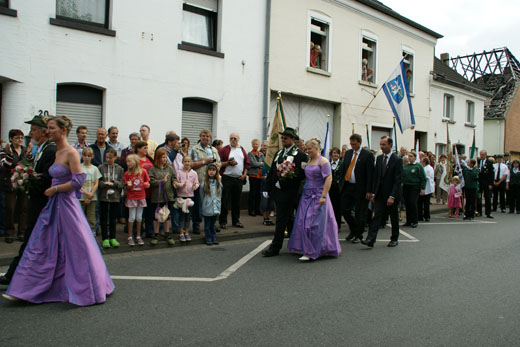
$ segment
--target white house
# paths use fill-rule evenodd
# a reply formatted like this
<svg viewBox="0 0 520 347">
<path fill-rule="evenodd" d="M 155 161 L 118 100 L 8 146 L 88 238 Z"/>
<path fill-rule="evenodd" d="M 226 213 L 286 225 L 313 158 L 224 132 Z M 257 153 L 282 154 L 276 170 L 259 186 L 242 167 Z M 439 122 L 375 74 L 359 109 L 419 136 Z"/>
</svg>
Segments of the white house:
<svg viewBox="0 0 520 347">
<path fill-rule="evenodd" d="M 414 146 L 415 138 L 421 138 L 421 147 L 426 145 L 426 138 L 432 136 L 430 116 L 430 73 L 433 69 L 434 48 L 441 35 L 395 12 L 378 1 L 363 0 L 272 0 L 269 58 L 270 117 L 275 113 L 277 91 L 281 92 L 288 126 L 298 128 L 301 137 L 306 140 L 312 137 L 324 138 L 328 114 L 333 125 L 333 143 L 336 147 L 347 142 L 353 130 L 366 138 L 367 127 L 372 149 L 379 149 L 379 138 L 383 135 L 391 135 L 393 124 L 393 115 L 383 92 L 379 95 L 363 115 L 363 110 L 404 56 L 406 68 L 411 74 L 409 81 L 416 121 L 415 130 L 405 130 L 404 134 L 398 134 L 398 144 L 410 148 Z"/>
<path fill-rule="evenodd" d="M 212 128 L 215 138 L 222 138 L 226 144 L 230 131 L 238 131 L 242 137 L 242 143 L 249 149 L 249 139 L 262 136 L 264 115 L 268 105 L 264 103 L 265 77 L 264 60 L 266 29 L 266 2 L 259 0 L 181 0 L 173 1 L 99 0 L 93 1 L 69 0 L 11 0 L 0 2 L 0 31 L 2 35 L 0 55 L 1 121 L 1 135 L 6 140 L 8 129 L 17 128 L 27 131 L 29 127 L 23 123 L 37 113 L 64 114 L 70 115 L 76 125 L 89 125 L 89 141 L 94 141 L 95 127 L 119 126 L 121 141 L 128 143 L 127 135 L 145 124 L 151 126 L 151 138 L 162 143 L 166 131 L 171 129 L 196 141 L 201 128 Z"/>
</svg>

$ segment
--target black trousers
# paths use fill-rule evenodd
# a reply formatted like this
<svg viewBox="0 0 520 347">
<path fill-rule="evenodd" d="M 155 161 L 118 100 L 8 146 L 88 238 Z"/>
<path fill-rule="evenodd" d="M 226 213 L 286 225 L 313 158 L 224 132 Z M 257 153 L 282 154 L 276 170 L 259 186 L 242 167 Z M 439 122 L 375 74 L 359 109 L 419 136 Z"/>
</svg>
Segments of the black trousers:
<svg viewBox="0 0 520 347">
<path fill-rule="evenodd" d="M 26 229 L 24 235 L 24 240 L 22 244 L 19 249 L 18 255 L 14 257 L 10 265 L 8 270 L 4 276 L 10 280 L 11 280 L 13 276 L 26 247 L 32 233 L 34 227 L 39 217 L 40 213 L 47 203 L 48 199 L 45 195 L 41 194 L 41 196 L 38 195 L 34 195 L 29 198 L 28 207 L 27 222 Z"/>
<path fill-rule="evenodd" d="M 506 206 L 505 193 L 506 184 L 507 183 L 503 182 L 497 186 L 493 186 L 493 211 L 497 211 L 498 201 L 500 197 L 500 206 L 501 210 L 505 210 Z"/>
<path fill-rule="evenodd" d="M 510 185 L 509 196 L 509 202 L 510 212 L 514 212 L 516 207 L 516 212 L 519 213 L 520 211 L 520 185 L 514 184 L 515 185 Z"/>
<path fill-rule="evenodd" d="M 374 208 L 375 208 L 374 216 L 367 236 L 367 240 L 371 241 L 375 241 L 377 238 L 378 231 L 380 227 L 385 221 L 388 215 L 390 216 L 392 228 L 391 233 L 391 241 L 397 241 L 399 237 L 399 217 L 398 212 L 399 200 L 394 201 L 394 204 L 390 206 L 387 206 L 388 197 L 376 196 Z"/>
<path fill-rule="evenodd" d="M 282 191 L 276 188 L 272 191 L 272 196 L 275 202 L 277 210 L 275 232 L 273 240 L 270 246 L 274 251 L 278 251 L 283 247 L 284 233 L 286 229 L 290 235 L 292 231 L 294 223 L 294 212 L 297 207 L 299 199 L 298 191 L 293 190 L 287 191 Z"/>
<path fill-rule="evenodd" d="M 416 186 L 408 185 L 403 185 L 403 196 L 405 204 L 406 210 L 406 224 L 414 224 L 418 223 L 418 199 L 420 195 L 420 187 Z"/>
<path fill-rule="evenodd" d="M 260 190 L 261 182 L 261 178 L 249 177 L 249 183 L 248 206 L 248 212 L 251 214 L 256 213 L 260 214 L 260 202 L 261 194 Z"/>
<path fill-rule="evenodd" d="M 341 205 L 342 213 L 350 229 L 350 234 L 357 238 L 362 238 L 366 224 L 369 201 L 363 196 L 356 194 L 356 185 L 346 182 L 345 183 L 341 192 Z M 352 209 L 355 209 L 353 217 L 352 213 Z"/>
<path fill-rule="evenodd" d="M 465 200 L 466 198 L 465 205 L 465 216 L 468 218 L 474 218 L 475 214 L 476 202 L 476 197 L 477 193 L 476 188 L 468 189 L 470 188 L 465 188 Z"/>
<path fill-rule="evenodd" d="M 485 215 L 487 216 L 491 215 L 491 195 L 492 191 L 490 190 L 488 185 L 480 182 L 479 185 L 479 194 L 480 198 L 478 202 L 477 203 L 477 208 L 478 212 L 482 217 L 482 197 L 484 198 L 485 206 Z"/>
<path fill-rule="evenodd" d="M 100 201 L 100 220 L 101 226 L 102 240 L 111 239 L 115 239 L 117 218 L 119 209 L 119 202 L 110 202 Z"/>
<path fill-rule="evenodd" d="M 418 220 L 422 221 L 423 220 L 430 220 L 431 217 L 430 212 L 430 200 L 432 196 L 432 194 L 427 194 L 429 195 L 422 195 L 424 196 L 419 195 L 418 202 Z"/>
<path fill-rule="evenodd" d="M 231 204 L 231 212 L 232 224 L 236 224 L 240 222 L 240 201 L 243 185 L 243 181 L 237 178 L 234 178 L 226 175 L 222 175 L 222 182 L 223 188 L 222 192 L 221 209 L 221 213 L 219 217 L 219 223 L 222 225 L 227 224 L 228 205 Z"/>
<path fill-rule="evenodd" d="M 329 195 L 333 209 L 338 228 L 338 233 L 342 225 L 341 224 L 342 211 L 341 208 L 341 194 L 338 186 L 333 184 L 330 189 L 329 191 Z"/>
</svg>

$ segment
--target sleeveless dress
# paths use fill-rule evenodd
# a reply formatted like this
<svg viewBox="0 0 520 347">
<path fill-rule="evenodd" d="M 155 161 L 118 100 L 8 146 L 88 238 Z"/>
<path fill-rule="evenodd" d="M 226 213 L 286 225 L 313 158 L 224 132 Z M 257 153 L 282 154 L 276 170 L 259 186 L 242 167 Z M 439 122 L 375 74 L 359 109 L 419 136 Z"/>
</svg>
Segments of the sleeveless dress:
<svg viewBox="0 0 520 347">
<path fill-rule="evenodd" d="M 341 249 L 338 238 L 338 229 L 332 205 L 328 194 L 327 193 L 325 205 L 320 205 L 319 203 L 326 177 L 331 174 L 331 167 L 329 161 L 321 166 L 321 155 L 318 161 L 319 165 L 306 165 L 305 172 L 306 179 L 302 194 L 297 211 L 294 225 L 288 245 L 289 251 L 306 255 L 312 259 L 316 259 L 323 256 L 332 256 L 336 257 L 340 255 Z"/>
<path fill-rule="evenodd" d="M 49 169 L 50 174 L 53 178 L 52 185 L 62 184 L 70 181 L 76 190 L 56 194 L 50 198 L 47 204 L 40 214 L 19 264 L 14 274 L 6 294 L 32 303 L 55 302 L 68 302 L 81 306 L 91 305 L 104 302 L 106 298 L 114 289 L 114 285 L 111 279 L 97 244 L 93 236 L 76 194 L 82 186 L 85 179 L 85 174 L 72 174 L 68 167 L 55 163 Z"/>
</svg>

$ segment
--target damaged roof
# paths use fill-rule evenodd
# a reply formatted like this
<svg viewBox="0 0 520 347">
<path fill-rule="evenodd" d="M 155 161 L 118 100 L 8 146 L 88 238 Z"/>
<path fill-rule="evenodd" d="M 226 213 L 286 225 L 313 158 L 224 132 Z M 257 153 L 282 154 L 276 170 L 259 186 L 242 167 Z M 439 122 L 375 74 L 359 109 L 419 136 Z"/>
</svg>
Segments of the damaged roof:
<svg viewBox="0 0 520 347">
<path fill-rule="evenodd" d="M 446 64 L 436 57 L 434 57 L 434 69 L 433 80 L 450 85 L 470 91 L 491 98 L 492 94 L 479 87 L 476 83 L 472 83 L 466 79 L 456 71 L 451 68 Z"/>
</svg>

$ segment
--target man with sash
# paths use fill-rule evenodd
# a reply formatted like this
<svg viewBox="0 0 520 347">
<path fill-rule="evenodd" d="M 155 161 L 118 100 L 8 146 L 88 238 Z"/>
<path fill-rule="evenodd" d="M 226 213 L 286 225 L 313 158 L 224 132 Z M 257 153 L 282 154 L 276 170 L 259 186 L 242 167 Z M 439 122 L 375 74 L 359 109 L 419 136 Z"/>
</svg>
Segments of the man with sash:
<svg viewBox="0 0 520 347">
<path fill-rule="evenodd" d="M 30 185 L 29 192 L 28 214 L 27 219 L 27 226 L 24 236 L 24 241 L 20 247 L 18 255 L 12 261 L 6 274 L 0 277 L 0 284 L 8 285 L 22 256 L 36 222 L 42 209 L 46 206 L 48 199 L 43 192 L 51 186 L 52 178 L 49 173 L 49 169 L 55 160 L 56 147 L 54 143 L 49 141 L 48 136 L 48 132 L 46 122 L 46 117 L 38 116 L 34 116 L 32 120 L 24 122 L 31 125 L 30 135 L 33 142 L 39 146 L 35 156 L 34 163 L 34 170 L 36 179 L 34 183 Z"/>
</svg>

